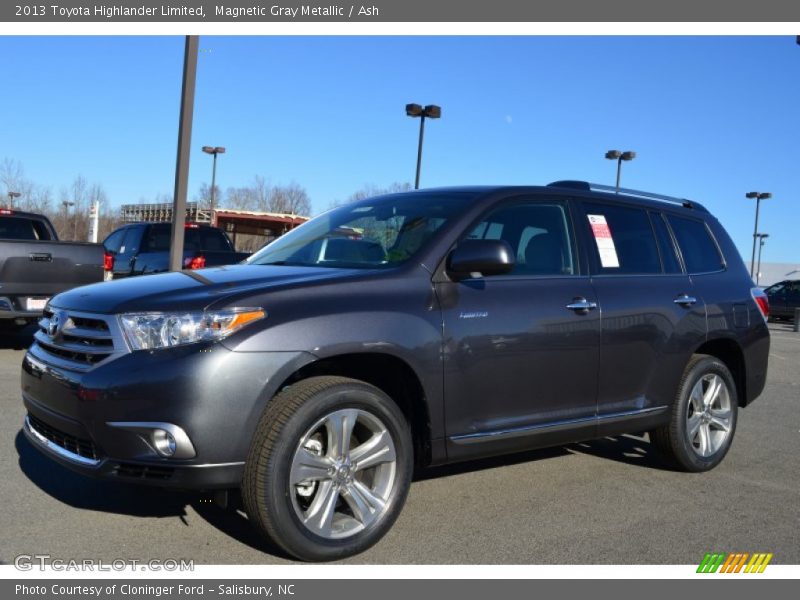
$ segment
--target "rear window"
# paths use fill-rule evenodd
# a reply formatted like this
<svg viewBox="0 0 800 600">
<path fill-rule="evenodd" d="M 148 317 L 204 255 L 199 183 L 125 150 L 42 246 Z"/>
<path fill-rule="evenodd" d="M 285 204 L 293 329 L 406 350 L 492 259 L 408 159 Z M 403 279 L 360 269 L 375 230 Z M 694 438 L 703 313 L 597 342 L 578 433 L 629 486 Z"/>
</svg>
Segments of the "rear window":
<svg viewBox="0 0 800 600">
<path fill-rule="evenodd" d="M 686 266 L 687 271 L 692 274 L 720 271 L 725 266 L 717 245 L 708 228 L 704 222 L 670 215 L 668 219 L 675 236 Z"/>
<path fill-rule="evenodd" d="M 594 250 L 599 271 L 604 274 L 660 274 L 662 270 L 660 256 L 648 214 L 642 209 L 614 205 L 596 204 L 585 204 L 590 235 L 594 238 Z"/>
<path fill-rule="evenodd" d="M 184 250 L 189 251 L 232 251 L 232 247 L 225 233 L 218 229 L 209 227 L 187 227 L 184 231 Z M 142 252 L 153 252 L 168 251 L 170 247 L 171 225 L 150 226 L 143 244 Z"/>
<path fill-rule="evenodd" d="M 51 237 L 45 225 L 40 221 L 33 219 L 21 217 L 7 216 L 0 216 L 0 238 L 4 239 L 21 240 L 50 240 Z"/>
</svg>

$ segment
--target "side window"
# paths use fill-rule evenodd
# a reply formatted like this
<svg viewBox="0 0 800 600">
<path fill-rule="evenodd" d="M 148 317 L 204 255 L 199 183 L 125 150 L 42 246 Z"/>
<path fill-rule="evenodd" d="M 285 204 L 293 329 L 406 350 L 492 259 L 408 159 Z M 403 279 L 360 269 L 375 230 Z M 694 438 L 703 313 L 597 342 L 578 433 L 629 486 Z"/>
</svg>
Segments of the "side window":
<svg viewBox="0 0 800 600">
<path fill-rule="evenodd" d="M 589 232 L 592 238 L 599 272 L 605 274 L 658 274 L 662 272 L 661 261 L 653 230 L 647 212 L 638 208 L 606 204 L 586 203 L 585 207 Z"/>
<path fill-rule="evenodd" d="M 171 225 L 157 224 L 148 226 L 143 237 L 141 252 L 157 252 L 168 251 L 170 247 Z"/>
<path fill-rule="evenodd" d="M 52 238 L 51 234 L 45 222 L 37 220 L 32 221 L 32 225 L 36 235 L 36 239 L 41 240 L 51 240 Z"/>
<path fill-rule="evenodd" d="M 565 203 L 555 202 L 523 203 L 502 207 L 492 213 L 466 236 L 470 239 L 502 239 L 509 243 L 516 255 L 516 264 L 510 275 L 550 276 L 555 275 L 573 275 L 577 273 L 577 265 L 574 243 Z"/>
<path fill-rule="evenodd" d="M 127 229 L 121 245 L 118 252 L 120 254 L 133 254 L 139 251 L 138 245 L 140 236 L 141 228 L 135 226 Z"/>
<path fill-rule="evenodd" d="M 127 230 L 125 229 L 121 229 L 111 233 L 104 241 L 103 244 L 106 250 L 113 253 L 118 253 L 122 244 L 123 239 Z"/>
<path fill-rule="evenodd" d="M 225 233 L 221 230 L 210 228 L 202 229 L 201 246 L 203 251 L 229 251 L 232 249 L 229 241 Z"/>
<path fill-rule="evenodd" d="M 674 233 L 688 272 L 691 274 L 720 271 L 724 266 L 723 261 L 716 243 L 713 239 L 709 230 L 704 222 L 670 215 L 668 219 Z"/>
<path fill-rule="evenodd" d="M 657 240 L 663 267 L 666 274 L 680 274 L 682 271 L 676 252 L 675 245 L 663 217 L 660 213 L 651 212 L 650 217 Z"/>
</svg>

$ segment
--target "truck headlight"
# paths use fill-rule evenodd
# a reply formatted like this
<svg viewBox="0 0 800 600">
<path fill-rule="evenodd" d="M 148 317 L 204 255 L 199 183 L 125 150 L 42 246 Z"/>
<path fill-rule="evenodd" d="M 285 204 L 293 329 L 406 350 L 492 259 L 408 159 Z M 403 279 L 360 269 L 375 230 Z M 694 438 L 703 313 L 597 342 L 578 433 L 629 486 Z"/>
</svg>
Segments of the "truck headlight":
<svg viewBox="0 0 800 600">
<path fill-rule="evenodd" d="M 195 312 L 159 312 L 123 314 L 118 317 L 126 337 L 131 347 L 136 350 L 165 348 L 205 341 L 216 341 L 224 338 L 248 324 L 266 317 L 266 311 L 261 308 L 235 308 L 215 311 Z"/>
</svg>

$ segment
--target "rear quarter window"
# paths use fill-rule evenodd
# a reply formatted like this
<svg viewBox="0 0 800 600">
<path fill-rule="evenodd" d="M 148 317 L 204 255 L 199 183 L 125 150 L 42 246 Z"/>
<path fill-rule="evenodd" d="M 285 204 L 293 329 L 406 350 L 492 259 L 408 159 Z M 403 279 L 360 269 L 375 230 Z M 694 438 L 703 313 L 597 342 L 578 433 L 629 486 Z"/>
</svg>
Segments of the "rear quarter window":
<svg viewBox="0 0 800 600">
<path fill-rule="evenodd" d="M 668 220 L 680 249 L 688 273 L 693 274 L 721 271 L 724 267 L 724 262 L 718 246 L 706 224 L 702 221 L 669 215 Z"/>
</svg>

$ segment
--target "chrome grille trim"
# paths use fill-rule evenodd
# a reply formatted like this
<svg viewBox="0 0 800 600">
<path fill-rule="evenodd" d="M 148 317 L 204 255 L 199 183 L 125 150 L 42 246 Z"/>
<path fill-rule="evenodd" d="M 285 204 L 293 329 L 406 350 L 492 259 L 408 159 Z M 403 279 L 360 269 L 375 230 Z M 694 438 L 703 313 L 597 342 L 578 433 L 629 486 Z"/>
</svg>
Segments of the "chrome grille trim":
<svg viewBox="0 0 800 600">
<path fill-rule="evenodd" d="M 102 461 L 99 459 L 86 457 L 71 451 L 49 439 L 37 430 L 32 423 L 30 418 L 26 415 L 24 422 L 26 432 L 40 444 L 52 452 L 67 460 L 86 466 L 96 466 Z"/>
<path fill-rule="evenodd" d="M 116 319 L 113 315 L 106 315 L 61 309 L 48 306 L 38 324 L 38 329 L 34 335 L 34 347 L 37 358 L 51 365 L 71 370 L 84 372 L 131 352 Z M 59 322 L 55 335 L 50 335 L 51 321 L 57 313 Z"/>
</svg>

